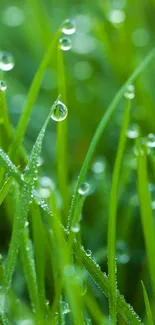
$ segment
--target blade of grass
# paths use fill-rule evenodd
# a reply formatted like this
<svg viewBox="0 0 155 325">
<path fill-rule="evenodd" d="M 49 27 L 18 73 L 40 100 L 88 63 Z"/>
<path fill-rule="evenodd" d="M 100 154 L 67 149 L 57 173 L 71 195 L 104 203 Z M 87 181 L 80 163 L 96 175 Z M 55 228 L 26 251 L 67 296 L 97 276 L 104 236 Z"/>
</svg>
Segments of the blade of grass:
<svg viewBox="0 0 155 325">
<path fill-rule="evenodd" d="M 22 182 L 20 173 L 16 166 L 14 165 L 6 153 L 0 148 L 0 163 L 12 177 L 16 179 L 19 184 L 23 183 Z"/>
<path fill-rule="evenodd" d="M 110 295 L 109 296 L 109 302 L 111 321 L 112 319 L 113 324 L 116 324 L 117 314 L 116 301 L 117 291 L 116 293 L 117 288 L 116 277 L 116 264 L 115 260 L 116 240 L 116 220 L 117 214 L 118 196 L 118 192 L 119 180 L 121 168 L 122 160 L 125 146 L 126 136 L 126 132 L 128 127 L 130 110 L 130 99 L 126 100 L 126 104 L 122 126 L 118 147 L 112 178 L 112 184 L 110 196 L 109 210 L 108 229 L 108 265 L 109 285 L 110 283 L 109 291 Z"/>
<path fill-rule="evenodd" d="M 151 310 L 149 301 L 146 289 L 142 280 L 141 283 L 142 285 L 144 298 L 146 311 L 148 318 L 148 323 L 149 325 L 153 325 L 154 324 Z"/>
<path fill-rule="evenodd" d="M 68 159 L 67 154 L 68 150 L 67 146 L 68 126 L 68 122 L 66 118 L 65 120 L 59 123 L 57 123 L 57 178 L 58 186 L 62 200 L 65 218 L 64 222 L 68 221 L 66 219 L 68 215 L 69 206 L 68 187 Z M 61 95 L 62 102 L 66 104 L 67 106 L 66 95 L 66 85 L 65 72 L 63 56 L 63 52 L 58 45 L 57 51 L 57 55 L 58 75 L 58 91 Z"/>
<path fill-rule="evenodd" d="M 84 161 L 81 169 L 79 175 L 75 188 L 71 205 L 70 216 L 69 214 L 68 224 L 69 230 L 70 228 L 72 223 L 72 219 L 74 214 L 78 198 L 78 190 L 80 186 L 80 185 L 84 180 L 87 172 L 94 152 L 97 144 L 110 119 L 118 104 L 123 96 L 127 86 L 133 82 L 139 75 L 139 74 L 143 72 L 148 65 L 153 59 L 155 55 L 155 48 L 153 48 L 153 50 L 147 55 L 145 59 L 141 61 L 141 63 L 132 74 L 117 93 L 113 100 L 109 106 L 105 114 L 101 120 L 94 135 L 90 145 Z"/>
<path fill-rule="evenodd" d="M 142 225 L 145 243 L 147 256 L 148 260 L 148 265 L 152 287 L 153 295 L 153 300 L 155 303 L 155 266 L 153 256 L 154 256 L 155 246 L 155 236 L 154 223 L 151 205 L 151 199 L 148 186 L 147 164 L 147 162 L 146 149 L 140 145 L 139 141 L 137 141 L 137 147 L 138 151 L 137 160 L 137 175 L 138 191 L 140 204 L 141 218 Z"/>
</svg>

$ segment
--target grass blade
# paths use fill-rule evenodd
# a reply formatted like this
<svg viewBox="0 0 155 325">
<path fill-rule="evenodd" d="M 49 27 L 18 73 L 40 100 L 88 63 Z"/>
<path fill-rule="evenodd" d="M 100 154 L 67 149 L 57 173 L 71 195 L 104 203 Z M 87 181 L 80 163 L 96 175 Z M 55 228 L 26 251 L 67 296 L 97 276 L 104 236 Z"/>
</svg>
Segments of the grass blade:
<svg viewBox="0 0 155 325">
<path fill-rule="evenodd" d="M 151 199 L 148 186 L 147 164 L 147 160 L 146 151 L 145 147 L 140 146 L 139 142 L 138 144 L 137 169 L 137 175 L 138 191 L 140 204 L 141 218 L 142 225 L 145 243 L 147 256 L 148 260 L 148 266 L 150 274 L 151 281 L 153 294 L 153 301 L 155 301 L 155 266 L 153 256 L 154 256 L 155 246 L 155 234 L 153 217 L 151 205 Z"/>
<path fill-rule="evenodd" d="M 6 153 L 0 148 L 0 164 L 6 169 L 7 173 L 8 173 L 16 179 L 19 184 L 23 183 L 22 182 L 20 173 L 17 168 L 12 162 Z"/>
<path fill-rule="evenodd" d="M 116 280 L 116 264 L 115 260 L 116 238 L 116 220 L 117 212 L 118 192 L 119 180 L 122 161 L 125 146 L 126 134 L 126 133 L 128 126 L 130 110 L 130 101 L 129 98 L 126 102 L 126 104 L 122 126 L 120 137 L 114 168 L 112 179 L 112 184 L 110 196 L 109 210 L 108 231 L 108 271 L 110 287 L 109 288 L 110 293 L 109 298 L 109 302 L 111 319 L 114 325 L 116 322 L 116 298 L 117 294 L 116 291 L 117 287 Z"/>
<path fill-rule="evenodd" d="M 148 323 L 149 325 L 153 325 L 154 323 L 153 324 L 153 319 L 151 310 L 149 301 L 146 289 L 142 280 L 141 283 L 142 285 L 144 298 L 146 311 L 148 318 Z"/>
</svg>

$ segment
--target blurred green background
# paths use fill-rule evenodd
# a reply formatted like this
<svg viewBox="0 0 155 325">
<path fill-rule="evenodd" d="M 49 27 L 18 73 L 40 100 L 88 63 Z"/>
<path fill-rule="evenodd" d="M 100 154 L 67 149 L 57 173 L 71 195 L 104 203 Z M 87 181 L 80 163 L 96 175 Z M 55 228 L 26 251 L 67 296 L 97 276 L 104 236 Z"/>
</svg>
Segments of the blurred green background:
<svg viewBox="0 0 155 325">
<path fill-rule="evenodd" d="M 0 50 L 11 52 L 15 60 L 15 66 L 13 70 L 5 73 L 3 77 L 7 83 L 6 97 L 12 126 L 16 127 L 33 77 L 42 58 L 54 34 L 64 19 L 69 18 L 76 20 L 77 29 L 76 33 L 70 37 L 72 41 L 72 50 L 64 52 L 67 95 L 68 119 L 68 164 L 70 187 L 72 191 L 77 176 L 93 135 L 100 120 L 114 96 L 124 82 L 154 46 L 155 40 L 155 0 L 122 0 L 70 1 L 28 0 L 23 1 L 1 0 L 0 9 Z M 120 188 L 117 230 L 118 286 L 120 291 L 135 309 L 142 318 L 144 311 L 144 305 L 140 280 L 143 279 L 147 287 L 149 294 L 151 290 L 148 273 L 141 225 L 136 182 L 136 168 L 134 148 L 135 140 L 128 137 L 120 182 Z M 107 228 L 108 208 L 112 171 L 114 164 L 125 101 L 123 98 L 98 145 L 87 179 L 91 185 L 91 192 L 85 203 L 82 222 L 82 239 L 85 247 L 92 250 L 93 254 L 102 266 L 102 271 L 107 271 L 106 249 L 107 245 Z M 154 105 L 155 84 L 154 80 L 155 72 L 155 63 L 153 62 L 135 82 L 135 98 L 132 102 L 130 129 L 134 123 L 139 126 L 144 137 L 155 132 Z M 58 93 L 58 70 L 57 49 L 51 59 L 51 63 L 45 74 L 37 101 L 34 106 L 24 141 L 25 148 L 29 153 L 40 129 Z M 56 123 L 51 121 L 45 136 L 42 154 L 43 165 L 40 172 L 42 176 L 49 176 L 56 182 Z M 4 223 L 1 229 L 1 252 L 5 253 L 10 232 L 3 210 L 1 208 L 1 219 Z M 150 168 L 150 188 L 153 201 L 155 198 L 154 176 Z M 96 297 L 103 305 L 103 299 L 97 289 L 93 288 Z"/>
</svg>

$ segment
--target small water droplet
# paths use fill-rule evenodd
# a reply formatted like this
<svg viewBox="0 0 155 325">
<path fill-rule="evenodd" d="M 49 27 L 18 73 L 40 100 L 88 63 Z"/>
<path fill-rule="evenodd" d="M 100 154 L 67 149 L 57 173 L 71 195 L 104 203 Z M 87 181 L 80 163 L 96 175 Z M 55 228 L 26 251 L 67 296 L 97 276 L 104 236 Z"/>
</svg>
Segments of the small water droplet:
<svg viewBox="0 0 155 325">
<path fill-rule="evenodd" d="M 134 139 L 138 137 L 139 135 L 139 126 L 135 124 L 134 124 L 132 125 L 131 125 L 129 129 L 127 131 L 126 136 L 131 139 Z"/>
<path fill-rule="evenodd" d="M 46 306 L 49 306 L 49 300 L 46 300 Z"/>
<path fill-rule="evenodd" d="M 147 144 L 149 148 L 155 148 L 155 134 L 150 133 L 148 136 L 148 143 Z"/>
<path fill-rule="evenodd" d="M 27 221 L 26 220 L 24 227 L 28 227 L 29 226 L 29 222 Z"/>
<path fill-rule="evenodd" d="M 108 15 L 108 19 L 111 23 L 115 25 L 115 27 L 120 27 L 120 23 L 121 25 L 124 21 L 126 17 L 125 12 L 123 10 L 115 9 L 113 10 L 111 10 Z"/>
<path fill-rule="evenodd" d="M 75 33 L 76 31 L 76 25 L 74 21 L 70 19 L 66 19 L 63 24 L 62 31 L 63 33 L 67 35 L 71 35 Z"/>
<path fill-rule="evenodd" d="M 133 99 L 135 96 L 135 89 L 134 85 L 130 84 L 132 85 L 128 85 L 124 94 L 125 98 L 129 99 Z"/>
<path fill-rule="evenodd" d="M 62 121 L 66 118 L 68 114 L 68 110 L 66 106 L 60 101 L 58 101 L 54 107 L 51 114 L 51 118 L 56 121 L 58 122 Z"/>
<path fill-rule="evenodd" d="M 90 186 L 87 182 L 83 182 L 80 186 L 78 190 L 78 193 L 81 195 L 87 195 L 88 194 L 90 190 Z"/>
<path fill-rule="evenodd" d="M 59 40 L 59 45 L 61 49 L 61 50 L 66 51 L 70 50 L 72 48 L 72 44 L 71 40 L 67 37 L 61 37 Z"/>
<path fill-rule="evenodd" d="M 0 90 L 5 91 L 7 89 L 7 85 L 5 81 L 1 80 L 0 81 Z"/>
<path fill-rule="evenodd" d="M 0 52 L 0 69 L 4 71 L 8 71 L 13 69 L 15 62 L 14 64 L 14 60 L 12 54 L 7 52 Z"/>
<path fill-rule="evenodd" d="M 70 311 L 69 304 L 67 302 L 63 301 L 62 300 L 61 304 L 63 311 L 62 311 L 64 315 L 70 313 Z"/>
<path fill-rule="evenodd" d="M 51 194 L 51 192 L 49 188 L 39 188 L 37 191 L 40 197 L 45 198 L 49 198 Z"/>
<path fill-rule="evenodd" d="M 72 232 L 77 233 L 80 231 L 80 227 L 79 223 L 72 225 L 71 230 Z"/>
<path fill-rule="evenodd" d="M 100 158 L 97 158 L 95 162 L 94 162 L 92 166 L 92 170 L 95 174 L 99 174 L 104 172 L 105 168 L 105 163 L 104 159 Z"/>
<path fill-rule="evenodd" d="M 86 250 L 85 252 L 88 257 L 90 257 L 92 254 L 91 250 Z"/>
</svg>

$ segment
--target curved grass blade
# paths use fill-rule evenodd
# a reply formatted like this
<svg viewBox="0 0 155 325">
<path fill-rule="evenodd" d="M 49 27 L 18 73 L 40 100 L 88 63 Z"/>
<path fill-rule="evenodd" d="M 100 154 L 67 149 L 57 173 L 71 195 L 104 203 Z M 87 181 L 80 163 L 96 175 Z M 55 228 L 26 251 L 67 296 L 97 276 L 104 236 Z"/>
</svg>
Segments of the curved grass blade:
<svg viewBox="0 0 155 325">
<path fill-rule="evenodd" d="M 146 148 L 141 146 L 138 140 L 137 147 L 138 151 L 137 160 L 137 175 L 138 191 L 140 204 L 141 218 L 142 225 L 145 243 L 147 256 L 148 260 L 148 265 L 152 287 L 153 295 L 153 300 L 155 303 L 155 266 L 153 256 L 154 256 L 155 246 L 155 234 L 154 223 L 151 205 L 151 199 L 148 186 L 147 164 Z"/>
<path fill-rule="evenodd" d="M 109 280 L 106 274 L 102 273 L 96 263 L 92 258 L 88 257 L 84 249 L 81 249 L 81 256 L 82 262 L 85 267 L 89 273 L 96 283 L 96 284 L 101 290 L 106 297 L 109 297 Z M 119 292 L 117 289 L 117 305 L 118 313 L 121 315 L 125 322 L 130 323 L 133 325 L 137 325 L 142 324 L 141 320 L 140 320 L 138 315 L 134 312 L 133 308 L 128 304 L 126 302 L 124 298 Z"/>
<path fill-rule="evenodd" d="M 81 169 L 79 175 L 74 192 L 72 201 L 70 213 L 68 221 L 68 227 L 70 228 L 75 210 L 78 198 L 78 190 L 80 186 L 80 185 L 84 180 L 87 172 L 94 152 L 97 144 L 110 119 L 118 104 L 123 96 L 127 86 L 132 83 L 138 77 L 140 73 L 142 73 L 155 56 L 155 48 L 153 48 L 153 49 L 136 69 L 129 78 L 124 84 L 118 92 L 111 103 L 102 119 L 101 120 L 94 135 L 90 145 L 84 161 Z"/>
<path fill-rule="evenodd" d="M 146 311 L 148 318 L 148 323 L 149 325 L 153 325 L 154 324 L 153 319 L 152 313 L 151 310 L 149 301 L 146 289 L 142 280 L 141 283 L 142 285 L 144 298 Z"/>
<path fill-rule="evenodd" d="M 117 212 L 118 196 L 118 192 L 119 180 L 121 168 L 122 161 L 125 145 L 126 137 L 126 133 L 128 126 L 130 110 L 130 99 L 126 100 L 126 104 L 120 137 L 116 157 L 113 173 L 112 180 L 112 184 L 110 196 L 109 210 L 108 229 L 108 264 L 109 286 L 109 302 L 111 321 L 112 319 L 113 324 L 116 324 L 117 315 L 116 300 L 117 293 L 116 292 L 117 287 L 116 278 L 116 264 L 115 260 L 116 238 L 116 222 Z"/>
<path fill-rule="evenodd" d="M 12 185 L 13 177 L 11 176 L 12 177 L 8 177 L 4 183 L 0 191 L 0 205 L 2 204 L 5 198 L 6 197 L 11 186 Z"/>
</svg>

